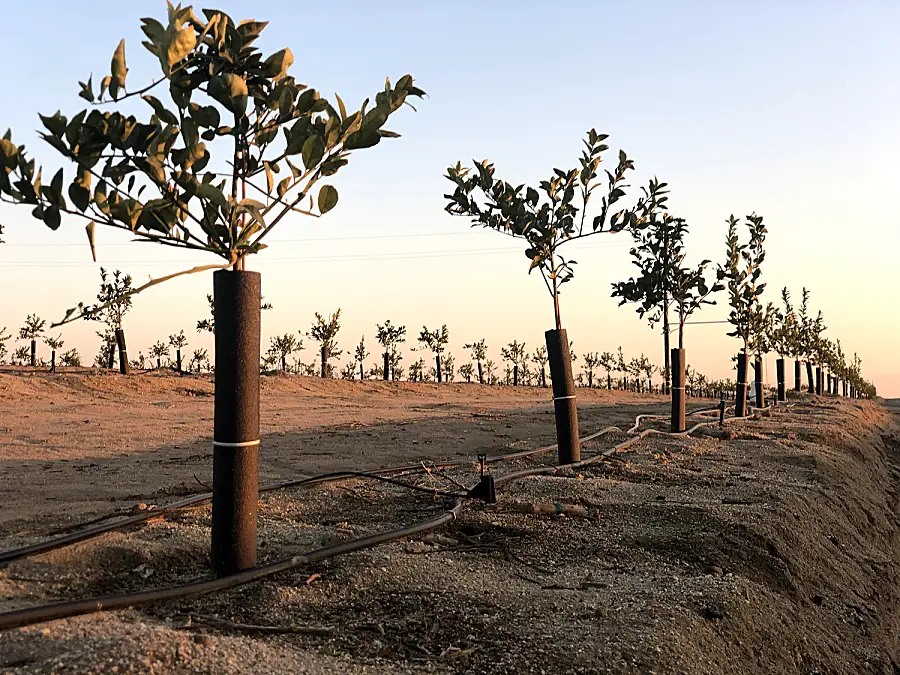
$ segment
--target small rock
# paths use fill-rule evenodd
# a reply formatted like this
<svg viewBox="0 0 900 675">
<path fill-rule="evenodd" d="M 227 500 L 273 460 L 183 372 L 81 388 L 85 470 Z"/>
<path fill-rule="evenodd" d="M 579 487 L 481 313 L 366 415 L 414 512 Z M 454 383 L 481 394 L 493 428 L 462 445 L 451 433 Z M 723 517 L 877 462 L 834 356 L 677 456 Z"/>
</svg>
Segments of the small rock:
<svg viewBox="0 0 900 675">
<path fill-rule="evenodd" d="M 708 565 L 703 568 L 703 573 L 707 575 L 719 576 L 720 577 L 724 575 L 724 571 L 722 567 L 714 565 Z"/>
</svg>

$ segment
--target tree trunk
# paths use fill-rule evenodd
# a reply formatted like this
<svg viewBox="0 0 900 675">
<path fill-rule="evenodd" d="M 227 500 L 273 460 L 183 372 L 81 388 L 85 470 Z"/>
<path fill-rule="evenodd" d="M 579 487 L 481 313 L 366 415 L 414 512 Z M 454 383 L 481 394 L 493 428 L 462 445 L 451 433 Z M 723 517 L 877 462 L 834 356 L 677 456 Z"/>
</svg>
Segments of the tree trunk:
<svg viewBox="0 0 900 675">
<path fill-rule="evenodd" d="M 746 417 L 747 399 L 747 376 L 748 356 L 744 351 L 738 354 L 737 369 L 737 379 L 735 397 L 735 417 Z"/>
<path fill-rule="evenodd" d="M 814 382 L 812 362 L 806 360 L 806 368 L 808 383 L 808 393 L 812 394 L 815 393 Z"/>
<path fill-rule="evenodd" d="M 112 370 L 115 366 L 116 344 L 115 337 L 112 338 L 114 339 L 109 342 L 110 347 L 110 351 L 107 365 L 108 369 Z"/>
<path fill-rule="evenodd" d="M 481 361 L 477 361 L 478 379 L 480 384 L 484 384 L 483 369 Z"/>
<path fill-rule="evenodd" d="M 182 356 L 180 348 L 176 348 L 176 369 L 178 373 L 182 373 Z"/>
<path fill-rule="evenodd" d="M 286 356 L 282 356 L 281 359 L 281 368 L 283 372 L 286 372 L 287 368 L 286 367 Z"/>
<path fill-rule="evenodd" d="M 261 277 L 257 272 L 221 270 L 214 272 L 214 307 L 216 319 L 215 344 L 215 392 L 211 559 L 217 576 L 225 576 L 254 567 L 257 559 L 256 544 L 258 481 L 260 374 L 260 327 Z"/>
<path fill-rule="evenodd" d="M 435 354 L 436 371 L 437 383 L 442 383 L 443 379 L 442 380 L 441 361 L 440 354 Z"/>
<path fill-rule="evenodd" d="M 329 356 L 327 346 L 323 344 L 320 351 L 321 355 L 321 378 L 328 378 L 328 373 L 327 364 Z"/>
<path fill-rule="evenodd" d="M 390 361 L 389 352 L 385 351 L 383 358 L 383 381 L 389 381 Z"/>
<path fill-rule="evenodd" d="M 822 385 L 823 387 L 822 378 L 822 368 L 817 366 L 815 373 L 815 393 L 818 395 L 822 395 Z"/>
<path fill-rule="evenodd" d="M 364 364 L 360 361 L 360 379 L 361 381 L 365 380 L 364 368 Z"/>
<path fill-rule="evenodd" d="M 542 364 L 541 371 L 541 386 L 545 388 L 546 388 L 547 385 L 546 380 L 546 373 L 545 368 Z"/>
<path fill-rule="evenodd" d="M 801 378 L 801 364 L 799 359 L 795 359 L 794 364 L 794 392 L 800 392 L 802 387 Z"/>
<path fill-rule="evenodd" d="M 160 369 L 161 367 L 161 358 L 159 357 L 157 357 L 157 369 Z"/>
<path fill-rule="evenodd" d="M 119 369 L 121 374 L 125 375 L 129 374 L 129 366 L 125 338 L 124 329 L 118 327 L 115 332 L 116 342 L 119 353 Z"/>
<path fill-rule="evenodd" d="M 513 371 L 513 386 L 518 386 L 518 380 L 519 368 L 517 364 L 514 364 Z"/>
<path fill-rule="evenodd" d="M 670 427 L 672 432 L 683 432 L 686 428 L 686 411 L 685 390 L 686 368 L 686 354 L 684 348 L 671 350 L 671 367 L 670 374 L 672 378 L 671 391 L 671 412 Z"/>
<path fill-rule="evenodd" d="M 30 346 L 30 363 L 31 367 L 36 367 L 36 340 L 32 338 Z"/>
<path fill-rule="evenodd" d="M 50 372 L 52 373 L 56 373 L 56 350 L 52 348 L 51 353 L 51 365 Z"/>
<path fill-rule="evenodd" d="M 608 371 L 607 378 L 607 387 L 608 391 L 611 391 L 611 376 L 609 372 Z"/>
<path fill-rule="evenodd" d="M 545 337 L 551 374 L 558 445 L 558 461 L 560 465 L 580 461 L 580 448 L 575 391 L 567 335 L 564 329 L 545 331 Z"/>
</svg>

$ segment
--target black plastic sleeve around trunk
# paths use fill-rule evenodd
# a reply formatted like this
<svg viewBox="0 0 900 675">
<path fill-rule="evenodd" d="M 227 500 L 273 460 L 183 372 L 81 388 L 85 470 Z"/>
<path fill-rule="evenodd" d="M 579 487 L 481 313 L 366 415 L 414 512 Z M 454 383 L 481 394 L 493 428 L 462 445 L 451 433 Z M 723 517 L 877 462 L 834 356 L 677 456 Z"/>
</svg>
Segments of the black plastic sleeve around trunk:
<svg viewBox="0 0 900 675">
<path fill-rule="evenodd" d="M 124 329 L 118 328 L 115 332 L 116 343 L 118 347 L 119 355 L 119 369 L 121 374 L 127 375 L 129 372 L 129 368 L 126 343 L 125 338 Z"/>
<path fill-rule="evenodd" d="M 671 394 L 671 432 L 683 432 L 686 428 L 686 402 L 685 398 L 686 366 L 686 354 L 685 349 L 671 349 L 671 373 L 672 377 Z"/>
<path fill-rule="evenodd" d="M 261 277 L 257 272 L 220 270 L 214 273 L 214 298 L 216 322 L 215 343 L 215 392 L 212 527 L 212 543 L 211 554 L 214 569 L 219 576 L 232 574 L 255 566 L 258 477 L 260 363 L 260 321 Z"/>
<path fill-rule="evenodd" d="M 561 465 L 580 461 L 580 446 L 575 391 L 568 340 L 565 329 L 545 331 L 545 338 L 551 374 L 558 445 L 558 460 Z"/>
<path fill-rule="evenodd" d="M 747 391 L 748 385 L 747 381 L 748 361 L 748 355 L 742 352 L 738 354 L 737 363 L 737 376 L 735 406 L 735 417 L 742 417 L 746 416 L 747 399 Z"/>
</svg>

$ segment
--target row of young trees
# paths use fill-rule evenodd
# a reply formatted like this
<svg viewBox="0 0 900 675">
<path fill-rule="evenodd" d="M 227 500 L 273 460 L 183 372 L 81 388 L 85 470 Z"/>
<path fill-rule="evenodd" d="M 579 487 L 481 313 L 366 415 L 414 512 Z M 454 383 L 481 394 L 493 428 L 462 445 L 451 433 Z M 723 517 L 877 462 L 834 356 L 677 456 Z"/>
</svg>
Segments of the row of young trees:
<svg viewBox="0 0 900 675">
<path fill-rule="evenodd" d="M 27 206 L 33 216 L 55 231 L 64 217 L 83 220 L 92 252 L 96 225 L 117 229 L 146 242 L 217 255 L 220 262 L 188 269 L 127 290 L 125 298 L 179 275 L 214 270 L 216 403 L 213 440 L 212 562 L 220 576 L 255 566 L 258 450 L 261 276 L 246 269 L 248 257 L 261 250 L 274 227 L 288 216 L 322 217 L 338 205 L 338 191 L 327 181 L 349 162 L 351 154 L 398 136 L 385 125 L 408 100 L 425 95 L 406 74 L 352 111 L 337 94 L 333 103 L 289 74 L 294 58 L 286 47 L 265 57 L 255 45 L 267 23 L 255 21 L 236 22 L 221 10 L 204 10 L 199 17 L 188 7 L 170 5 L 164 19 L 142 18 L 145 46 L 159 64 L 161 76 L 145 86 L 129 86 L 124 40 L 115 48 L 108 73 L 96 87 L 91 78 L 79 83 L 81 95 L 91 106 L 68 117 L 59 112 L 42 117 L 44 139 L 75 171 L 66 178 L 63 169 L 45 172 L 7 132 L 0 141 L 0 201 Z M 729 260 L 709 280 L 706 265 L 685 266 L 680 242 L 687 225 L 665 212 L 665 185 L 653 180 L 634 206 L 621 208 L 633 163 L 622 150 L 610 170 L 601 170 L 608 136 L 590 130 L 576 168 L 554 171 L 534 188 L 500 181 L 487 159 L 465 168 L 459 162 L 446 171 L 455 188 L 446 196 L 448 213 L 523 240 L 530 271 L 538 271 L 552 299 L 555 327 L 545 333 L 546 355 L 552 382 L 560 463 L 575 461 L 580 455 L 570 344 L 560 316 L 560 289 L 573 279 L 576 261 L 563 254 L 575 240 L 627 230 L 638 241 L 633 251 L 641 273 L 614 291 L 664 323 L 666 382 L 672 381 L 674 429 L 677 410 L 682 425 L 686 364 L 681 329 L 678 348 L 669 353 L 669 309 L 676 307 L 680 330 L 692 312 L 707 302 L 717 284 L 728 285 L 735 334 L 744 339 L 744 364 L 760 315 L 763 220 L 748 217 L 758 239 L 746 246 L 729 240 Z M 108 301 L 71 309 L 64 320 L 101 320 L 114 336 L 123 373 L 129 368 L 124 336 Z M 334 317 L 318 317 L 310 335 L 320 342 L 322 375 L 336 352 Z M 446 327 L 435 331 L 424 328 L 418 340 L 433 353 L 437 378 L 446 370 Z M 396 330 L 383 341 L 383 376 L 387 377 L 401 337 Z M 509 347 L 509 358 L 521 359 L 520 349 Z M 133 115 L 138 97 L 148 107 Z M 364 361 L 366 349 L 363 343 L 357 361 Z"/>
</svg>

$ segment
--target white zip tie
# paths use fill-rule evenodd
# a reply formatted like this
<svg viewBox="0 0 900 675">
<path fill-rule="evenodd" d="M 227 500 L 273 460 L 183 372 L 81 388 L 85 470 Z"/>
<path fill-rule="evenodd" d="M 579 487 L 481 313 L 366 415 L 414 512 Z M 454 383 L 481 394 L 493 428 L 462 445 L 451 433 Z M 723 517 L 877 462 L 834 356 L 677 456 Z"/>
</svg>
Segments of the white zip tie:
<svg viewBox="0 0 900 675">
<path fill-rule="evenodd" d="M 572 399 L 576 398 L 573 394 L 572 396 L 554 397 L 553 401 L 562 400 Z"/>
<path fill-rule="evenodd" d="M 213 445 L 218 447 L 235 448 L 249 447 L 256 446 L 260 444 L 260 440 L 256 440 L 243 442 L 232 443 L 234 442 L 227 442 L 213 441 Z"/>
</svg>

